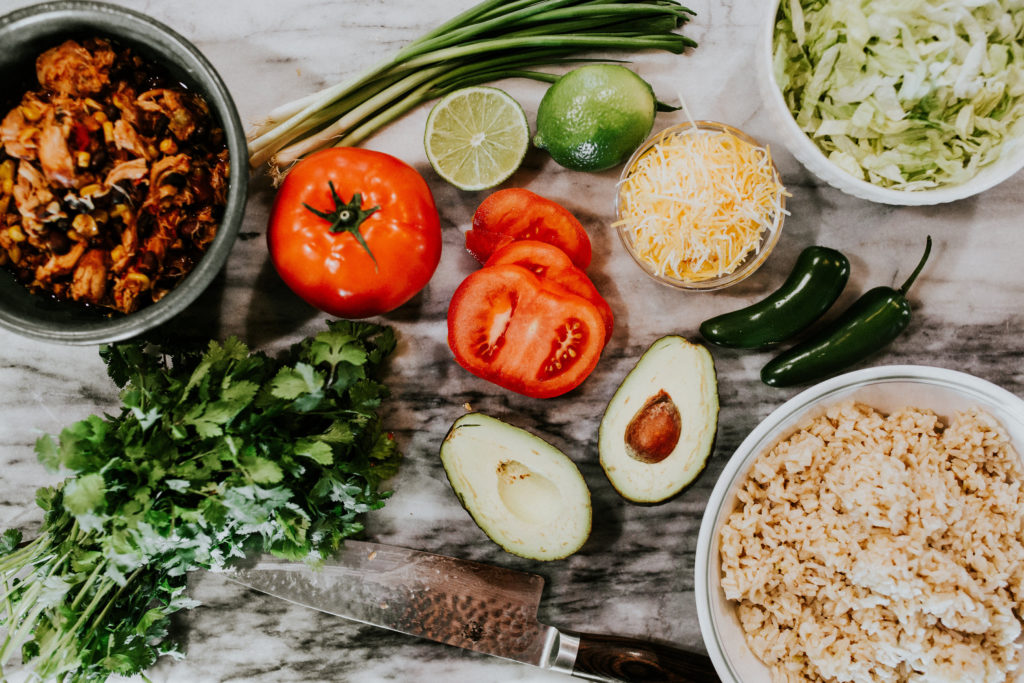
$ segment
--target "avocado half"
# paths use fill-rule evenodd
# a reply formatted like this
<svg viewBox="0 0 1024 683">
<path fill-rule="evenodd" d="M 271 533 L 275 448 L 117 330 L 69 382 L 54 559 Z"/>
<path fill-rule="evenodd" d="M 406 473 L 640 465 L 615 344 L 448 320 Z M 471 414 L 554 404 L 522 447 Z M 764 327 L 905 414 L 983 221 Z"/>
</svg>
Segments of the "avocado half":
<svg viewBox="0 0 1024 683">
<path fill-rule="evenodd" d="M 564 453 L 533 434 L 481 413 L 467 413 L 454 422 L 441 445 L 440 457 L 450 484 L 463 506 L 488 537 L 508 552 L 531 559 L 542 560 L 563 559 L 580 549 L 589 536 L 592 517 L 590 492 L 578 468 Z"/>
<path fill-rule="evenodd" d="M 598 443 L 601 465 L 612 486 L 627 500 L 638 503 L 658 503 L 670 498 L 692 483 L 704 468 L 712 450 L 717 430 L 719 408 L 716 372 L 711 354 L 704 346 L 692 343 L 679 336 L 666 336 L 653 343 L 627 375 L 608 404 L 600 425 Z"/>
</svg>

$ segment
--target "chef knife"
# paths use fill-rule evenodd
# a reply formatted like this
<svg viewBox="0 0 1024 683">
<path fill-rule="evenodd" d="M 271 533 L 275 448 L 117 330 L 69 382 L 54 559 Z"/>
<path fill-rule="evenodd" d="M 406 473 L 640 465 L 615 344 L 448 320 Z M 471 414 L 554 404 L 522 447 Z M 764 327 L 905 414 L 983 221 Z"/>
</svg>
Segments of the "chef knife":
<svg viewBox="0 0 1024 683">
<path fill-rule="evenodd" d="M 301 563 L 266 556 L 252 564 L 239 566 L 225 573 L 227 579 L 272 596 L 345 618 L 591 680 L 604 681 L 661 681 L 679 683 L 719 681 L 711 662 L 706 656 L 631 638 L 563 631 L 540 623 L 537 618 L 544 578 L 530 573 L 393 546 L 346 540 L 343 549 L 316 571 Z"/>
</svg>

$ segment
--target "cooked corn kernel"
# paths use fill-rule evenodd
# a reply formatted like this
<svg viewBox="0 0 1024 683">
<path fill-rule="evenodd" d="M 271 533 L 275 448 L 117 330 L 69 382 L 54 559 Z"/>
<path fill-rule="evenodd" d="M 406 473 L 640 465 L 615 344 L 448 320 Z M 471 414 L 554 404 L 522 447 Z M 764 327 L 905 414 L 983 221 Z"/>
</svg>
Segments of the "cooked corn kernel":
<svg viewBox="0 0 1024 683">
<path fill-rule="evenodd" d="M 170 138 L 166 138 L 160 142 L 159 148 L 160 152 L 170 155 L 177 154 L 178 148 L 174 140 Z"/>
<path fill-rule="evenodd" d="M 98 122 L 102 124 L 108 121 L 107 115 L 102 111 L 97 111 L 93 114 L 93 118 Z"/>
<path fill-rule="evenodd" d="M 103 130 L 104 134 L 105 142 L 109 144 L 113 142 L 113 125 L 109 120 L 104 122 L 103 123 Z"/>
<path fill-rule="evenodd" d="M 83 187 L 82 187 L 79 193 L 81 197 L 88 197 L 101 192 L 103 188 L 100 184 L 96 183 L 92 183 Z"/>
<path fill-rule="evenodd" d="M 19 224 L 8 226 L 7 233 L 10 239 L 15 243 L 22 242 L 26 239 L 26 237 Z"/>
<path fill-rule="evenodd" d="M 86 151 L 78 151 L 76 157 L 76 163 L 80 168 L 84 168 L 88 167 L 91 159 L 90 153 Z"/>
<path fill-rule="evenodd" d="M 0 181 L 12 181 L 15 174 L 15 164 L 12 159 L 8 159 L 1 163 L 0 164 Z"/>
<path fill-rule="evenodd" d="M 140 284 L 143 289 L 148 288 L 150 284 L 150 278 L 146 275 L 139 272 L 133 271 L 126 274 L 125 277 L 126 280 L 132 280 L 136 281 Z"/>
<path fill-rule="evenodd" d="M 93 109 L 100 110 L 102 109 L 102 105 L 93 98 L 85 98 L 84 103 L 89 107 Z"/>
<path fill-rule="evenodd" d="M 84 237 L 94 237 L 98 232 L 98 228 L 96 220 L 90 214 L 80 214 L 75 216 L 72 222 L 73 229 L 80 235 Z"/>
<path fill-rule="evenodd" d="M 39 121 L 44 111 L 34 103 L 29 103 L 20 106 L 21 113 L 25 120 L 31 122 Z"/>
</svg>

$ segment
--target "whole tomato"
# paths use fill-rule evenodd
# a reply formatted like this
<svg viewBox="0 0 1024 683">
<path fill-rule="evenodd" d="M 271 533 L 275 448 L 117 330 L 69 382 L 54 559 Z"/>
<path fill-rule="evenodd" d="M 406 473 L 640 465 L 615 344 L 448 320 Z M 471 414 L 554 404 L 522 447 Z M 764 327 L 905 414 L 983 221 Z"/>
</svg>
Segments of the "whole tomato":
<svg viewBox="0 0 1024 683">
<path fill-rule="evenodd" d="M 268 244 L 273 265 L 286 284 L 306 302 L 332 315 L 347 318 L 362 318 L 386 313 L 404 304 L 427 284 L 439 264 L 442 240 L 439 217 L 429 186 L 414 168 L 391 155 L 361 148 L 339 147 L 316 152 L 300 161 L 289 171 L 275 198 L 268 226 Z"/>
</svg>

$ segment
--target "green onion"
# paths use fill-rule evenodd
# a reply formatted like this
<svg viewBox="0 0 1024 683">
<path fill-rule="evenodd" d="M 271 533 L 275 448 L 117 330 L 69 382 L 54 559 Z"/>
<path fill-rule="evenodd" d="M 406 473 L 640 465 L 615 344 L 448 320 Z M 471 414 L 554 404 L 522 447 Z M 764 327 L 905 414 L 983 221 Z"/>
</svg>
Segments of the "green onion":
<svg viewBox="0 0 1024 683">
<path fill-rule="evenodd" d="M 405 47 L 389 59 L 348 80 L 275 109 L 249 139 L 250 163 L 254 169 L 270 162 L 272 174 L 279 177 L 299 158 L 326 146 L 353 146 L 415 107 L 460 88 L 506 78 L 522 77 L 551 82 L 555 76 L 530 69 L 540 65 L 553 65 L 579 59 L 577 55 L 585 50 L 661 50 L 678 54 L 697 44 L 691 39 L 674 32 L 691 18 L 693 11 L 672 0 L 485 0 Z"/>
</svg>

